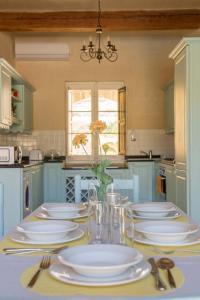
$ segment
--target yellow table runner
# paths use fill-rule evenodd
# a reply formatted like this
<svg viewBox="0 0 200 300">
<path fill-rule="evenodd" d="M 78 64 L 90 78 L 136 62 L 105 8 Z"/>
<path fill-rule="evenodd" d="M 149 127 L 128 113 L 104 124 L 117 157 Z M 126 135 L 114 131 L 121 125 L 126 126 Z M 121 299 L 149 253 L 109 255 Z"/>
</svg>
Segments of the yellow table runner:
<svg viewBox="0 0 200 300">
<path fill-rule="evenodd" d="M 154 279 L 152 276 L 148 276 L 142 280 L 124 285 L 104 287 L 90 287 L 78 286 L 70 284 L 63 283 L 51 277 L 49 273 L 45 269 L 42 273 L 38 281 L 32 289 L 35 292 L 43 295 L 60 296 L 58 295 L 69 296 L 76 295 L 99 296 L 160 296 L 161 292 L 157 291 L 154 284 Z M 159 255 L 154 251 L 152 246 L 142 244 L 134 242 L 133 246 L 147 256 L 152 256 Z M 0 252 L 2 252 L 2 249 L 6 247 L 32 247 L 32 245 L 22 244 L 11 241 L 10 237 L 5 237 L 5 239 L 0 242 Z M 39 265 L 34 265 L 23 273 L 21 277 L 21 284 L 25 287 L 34 273 L 37 269 Z M 176 266 L 173 270 L 173 274 L 176 279 L 177 287 L 180 287 L 184 281 L 184 277 L 182 273 Z M 78 240 L 71 242 L 63 244 L 55 245 L 55 248 L 64 245 L 73 246 L 83 244 L 87 244 L 87 236 L 85 236 Z M 178 256 L 185 256 L 200 255 L 200 254 L 192 253 L 176 252 L 171 255 Z M 179 247 L 177 248 L 200 250 L 200 244 L 185 247 Z M 166 272 L 161 270 L 161 275 L 167 284 L 166 276 Z M 186 222 L 188 217 L 183 216 L 179 218 L 176 220 Z M 39 219 L 31 215 L 27 221 L 35 221 Z M 161 249 L 173 249 L 173 247 L 158 247 Z M 88 219 L 77 220 L 81 223 L 86 222 Z M 43 245 L 40 247 L 48 248 L 53 245 Z M 167 291 L 161 293 L 168 293 L 172 290 L 168 287 Z M 137 222 L 142 220 L 133 220 Z M 42 255 L 42 253 L 38 253 L 40 254 L 35 255 Z M 37 249 L 38 245 L 35 246 Z"/>
<path fill-rule="evenodd" d="M 0 243 L 0 252 L 1 254 L 3 252 L 3 248 L 12 247 L 21 247 L 19 248 L 33 247 L 48 248 L 52 247 L 54 248 L 58 248 L 66 245 L 67 246 L 71 247 L 76 245 L 87 244 L 88 242 L 87 235 L 82 238 L 75 241 L 65 243 L 61 244 L 43 245 L 34 245 L 18 243 L 13 241 L 8 237 L 10 236 L 6 236 Z M 142 244 L 137 242 L 133 242 L 133 246 L 147 256 L 153 256 L 158 255 L 159 253 L 155 251 L 153 246 L 149 245 Z M 200 242 L 199 244 L 186 246 L 173 247 L 171 246 L 156 246 L 157 249 L 165 250 L 167 250 L 165 251 L 179 249 L 177 250 L 185 249 L 198 250 L 200 251 Z M 200 252 L 199 253 L 185 252 L 174 251 L 173 253 L 167 255 L 174 257 L 172 256 L 199 256 Z M 186 216 L 182 216 L 176 219 L 178 221 L 187 222 L 188 218 Z M 74 220 L 82 224 L 86 222 L 87 222 L 87 218 L 82 218 L 84 219 L 80 219 Z M 38 218 L 34 217 L 35 216 L 31 216 L 26 220 L 29 221 L 38 221 Z M 47 255 L 44 253 L 39 252 L 41 253 L 35 254 L 26 254 L 29 255 Z M 134 222 L 138 222 L 142 220 L 136 219 L 135 218 Z M 161 255 L 164 256 L 164 254 L 160 254 Z"/>
<path fill-rule="evenodd" d="M 40 277 L 32 289 L 32 291 L 41 295 L 52 296 L 73 296 L 77 295 L 90 296 L 145 296 L 160 296 L 167 293 L 170 293 L 172 290 L 167 283 L 167 275 L 166 271 L 160 271 L 161 276 L 164 281 L 167 285 L 167 290 L 164 292 L 157 291 L 155 287 L 155 283 L 154 278 L 150 275 L 146 277 L 141 280 L 135 282 L 117 286 L 99 287 L 90 287 L 78 286 L 61 282 L 55 279 L 45 270 L 40 275 Z M 22 285 L 26 288 L 29 281 L 36 271 L 39 265 L 34 265 L 34 266 L 26 270 L 22 275 L 20 280 Z M 181 287 L 184 282 L 184 277 L 182 273 L 178 268 L 174 268 L 172 272 L 176 280 L 177 288 Z"/>
</svg>

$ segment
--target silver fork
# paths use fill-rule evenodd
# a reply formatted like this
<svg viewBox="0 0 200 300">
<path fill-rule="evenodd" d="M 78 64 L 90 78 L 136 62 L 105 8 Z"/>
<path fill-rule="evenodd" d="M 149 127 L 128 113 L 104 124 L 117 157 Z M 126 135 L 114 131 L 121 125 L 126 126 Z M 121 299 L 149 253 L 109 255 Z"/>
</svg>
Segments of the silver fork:
<svg viewBox="0 0 200 300">
<path fill-rule="evenodd" d="M 28 288 L 32 288 L 35 283 L 37 280 L 41 271 L 49 268 L 50 264 L 51 264 L 51 260 L 49 256 L 45 256 L 47 257 L 43 257 L 39 266 L 39 268 L 35 274 L 33 276 L 29 282 L 27 286 Z"/>
</svg>

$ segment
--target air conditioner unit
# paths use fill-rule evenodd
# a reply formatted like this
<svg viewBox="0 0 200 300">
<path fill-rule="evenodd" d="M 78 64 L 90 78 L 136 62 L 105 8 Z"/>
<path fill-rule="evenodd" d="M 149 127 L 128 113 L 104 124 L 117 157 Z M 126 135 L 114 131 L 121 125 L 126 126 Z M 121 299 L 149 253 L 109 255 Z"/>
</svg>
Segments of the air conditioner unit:
<svg viewBox="0 0 200 300">
<path fill-rule="evenodd" d="M 67 43 L 64 38 L 48 37 L 17 37 L 15 40 L 15 58 L 18 60 L 65 60 L 69 59 L 69 48 Z"/>
</svg>

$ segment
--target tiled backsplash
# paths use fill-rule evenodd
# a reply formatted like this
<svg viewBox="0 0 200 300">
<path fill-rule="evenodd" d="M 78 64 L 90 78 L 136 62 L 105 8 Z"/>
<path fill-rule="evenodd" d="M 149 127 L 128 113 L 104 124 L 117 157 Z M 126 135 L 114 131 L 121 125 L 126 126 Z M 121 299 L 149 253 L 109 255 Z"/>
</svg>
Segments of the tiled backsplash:
<svg viewBox="0 0 200 300">
<path fill-rule="evenodd" d="M 128 130 L 127 133 L 127 155 L 141 155 L 140 151 L 141 151 L 149 152 L 151 149 L 153 154 L 158 154 L 162 156 L 169 157 L 174 157 L 174 135 L 172 134 L 165 134 L 165 131 L 161 129 L 160 130 L 154 129 L 141 129 L 138 129 L 134 130 Z"/>
<path fill-rule="evenodd" d="M 65 130 L 52 130 L 50 131 L 33 131 L 32 135 L 18 134 L 4 134 L 0 135 L 0 145 L 18 145 L 22 146 L 23 155 L 29 155 L 29 151 L 32 149 L 39 149 L 43 150 L 44 154 L 53 149 L 57 151 L 61 155 L 65 155 Z M 145 130 L 138 129 L 134 130 L 127 130 L 127 155 L 139 155 L 141 150 L 147 152 L 152 149 L 153 154 L 159 154 L 163 156 L 167 156 L 174 157 L 174 136 L 165 134 L 164 130 Z M 131 140 L 131 137 L 136 139 L 134 141 Z"/>
</svg>

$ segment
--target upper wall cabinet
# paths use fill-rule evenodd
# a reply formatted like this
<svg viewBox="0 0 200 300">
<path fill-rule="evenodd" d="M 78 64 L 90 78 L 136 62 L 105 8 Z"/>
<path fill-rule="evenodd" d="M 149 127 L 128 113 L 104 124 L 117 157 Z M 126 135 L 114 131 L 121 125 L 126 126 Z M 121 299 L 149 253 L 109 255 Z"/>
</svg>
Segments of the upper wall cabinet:
<svg viewBox="0 0 200 300">
<path fill-rule="evenodd" d="M 33 93 L 34 89 L 31 85 L 22 78 L 20 74 L 3 59 L 0 59 L 0 128 L 7 129 L 11 132 L 22 132 L 27 133 L 32 131 L 32 119 Z"/>
<path fill-rule="evenodd" d="M 9 71 L 5 66 L 1 65 L 0 66 L 0 127 L 6 129 L 7 129 L 11 126 L 12 122 L 11 109 L 11 75 Z"/>
<path fill-rule="evenodd" d="M 165 132 L 169 134 L 172 133 L 174 133 L 174 81 L 170 81 L 164 88 L 164 100 L 165 118 Z"/>
</svg>

